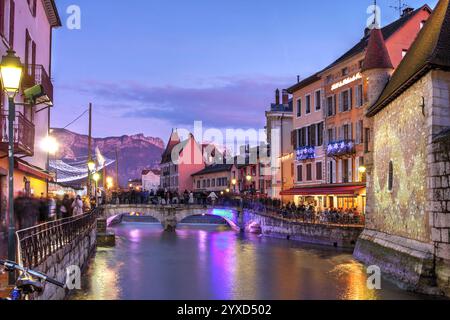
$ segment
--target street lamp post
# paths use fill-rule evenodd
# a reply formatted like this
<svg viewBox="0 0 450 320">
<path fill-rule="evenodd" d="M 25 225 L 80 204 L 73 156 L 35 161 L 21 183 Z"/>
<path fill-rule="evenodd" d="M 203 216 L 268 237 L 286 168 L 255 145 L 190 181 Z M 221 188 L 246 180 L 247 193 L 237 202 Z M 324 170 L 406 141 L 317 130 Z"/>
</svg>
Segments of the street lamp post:
<svg viewBox="0 0 450 320">
<path fill-rule="evenodd" d="M 100 175 L 97 171 L 93 176 L 93 180 L 95 181 L 95 202 L 97 208 L 99 206 L 98 199 L 98 182 L 100 179 Z"/>
<path fill-rule="evenodd" d="M 16 260 L 15 230 L 14 207 L 14 136 L 15 106 L 14 99 L 19 90 L 21 82 L 23 70 L 23 66 L 13 50 L 8 50 L 7 54 L 2 59 L 0 67 L 1 79 L 4 91 L 5 91 L 8 97 L 9 106 L 8 125 L 8 133 L 9 145 L 8 149 L 9 171 L 9 186 L 8 194 L 9 208 L 8 239 L 8 258 L 11 262 Z M 9 284 L 15 284 L 14 273 L 9 273 Z"/>
</svg>

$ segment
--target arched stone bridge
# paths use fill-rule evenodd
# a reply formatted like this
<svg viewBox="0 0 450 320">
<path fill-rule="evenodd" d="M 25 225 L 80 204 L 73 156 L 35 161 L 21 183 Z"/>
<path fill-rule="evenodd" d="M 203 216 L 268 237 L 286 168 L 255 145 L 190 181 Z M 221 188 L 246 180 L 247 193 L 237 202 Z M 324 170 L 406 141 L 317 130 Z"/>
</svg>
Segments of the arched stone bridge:
<svg viewBox="0 0 450 320">
<path fill-rule="evenodd" d="M 222 218 L 233 228 L 240 230 L 243 223 L 242 218 L 243 220 L 242 210 L 237 208 L 231 208 L 204 206 L 182 206 L 166 206 L 144 205 L 106 205 L 102 207 L 103 217 L 107 219 L 108 226 L 121 221 L 123 216 L 133 213 L 139 213 L 140 216 L 146 216 L 151 217 L 159 221 L 162 225 L 165 231 L 174 231 L 179 223 L 189 217 L 207 215 L 214 216 L 218 216 Z"/>
</svg>

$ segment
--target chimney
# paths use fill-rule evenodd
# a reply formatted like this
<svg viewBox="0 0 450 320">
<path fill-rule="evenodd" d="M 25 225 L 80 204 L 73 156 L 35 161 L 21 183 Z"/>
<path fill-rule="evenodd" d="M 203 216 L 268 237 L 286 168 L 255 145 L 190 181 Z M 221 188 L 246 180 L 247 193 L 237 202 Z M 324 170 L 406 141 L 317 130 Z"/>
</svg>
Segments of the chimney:
<svg viewBox="0 0 450 320">
<path fill-rule="evenodd" d="M 404 17 L 410 14 L 414 11 L 414 8 L 410 7 L 407 7 L 404 9 L 403 10 L 401 17 Z"/>
<path fill-rule="evenodd" d="M 364 31 L 364 37 L 368 37 L 370 35 L 371 29 L 366 27 Z"/>
<path fill-rule="evenodd" d="M 284 105 L 288 105 L 289 103 L 289 95 L 287 90 L 285 88 L 282 93 L 282 104 Z"/>
<path fill-rule="evenodd" d="M 297 83 L 300 83 L 300 79 L 301 79 L 300 75 L 297 75 Z"/>
<path fill-rule="evenodd" d="M 280 104 L 280 91 L 278 88 L 275 93 L 275 104 L 278 105 Z"/>
</svg>

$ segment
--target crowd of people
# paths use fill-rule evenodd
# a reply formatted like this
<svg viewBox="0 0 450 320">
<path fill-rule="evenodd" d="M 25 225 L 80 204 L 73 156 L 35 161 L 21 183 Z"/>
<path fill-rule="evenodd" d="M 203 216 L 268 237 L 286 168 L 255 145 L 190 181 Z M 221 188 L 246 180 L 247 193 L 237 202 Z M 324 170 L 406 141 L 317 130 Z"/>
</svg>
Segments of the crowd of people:
<svg viewBox="0 0 450 320">
<path fill-rule="evenodd" d="M 181 194 L 168 190 L 160 189 L 156 190 L 137 190 L 133 189 L 133 190 L 113 192 L 109 201 L 106 201 L 111 204 L 139 204 L 162 205 L 175 205 L 179 204 L 188 205 L 206 205 L 215 203 L 219 199 L 219 195 L 213 192 L 209 193 L 203 192 L 194 192 L 186 190 Z"/>
</svg>

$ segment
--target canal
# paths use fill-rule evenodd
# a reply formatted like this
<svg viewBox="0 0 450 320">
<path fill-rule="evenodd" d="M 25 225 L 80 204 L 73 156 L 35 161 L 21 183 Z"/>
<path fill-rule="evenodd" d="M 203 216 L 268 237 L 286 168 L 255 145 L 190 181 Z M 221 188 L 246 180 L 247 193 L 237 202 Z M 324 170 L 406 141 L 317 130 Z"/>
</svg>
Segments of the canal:
<svg viewBox="0 0 450 320">
<path fill-rule="evenodd" d="M 364 267 L 352 258 L 351 253 L 330 248 L 305 245 L 299 243 L 238 233 L 224 226 L 204 225 L 183 225 L 174 233 L 165 233 L 158 224 L 126 222 L 114 227 L 117 238 L 116 247 L 108 249 L 98 248 L 82 281 L 82 290 L 75 293 L 71 298 L 75 300 L 114 300 L 118 299 L 157 300 L 222 300 L 234 299 L 257 300 L 273 299 L 278 300 L 343 299 L 421 299 L 421 296 L 399 290 L 387 281 L 382 281 L 382 290 L 374 291 L 367 288 L 367 277 Z"/>
</svg>

